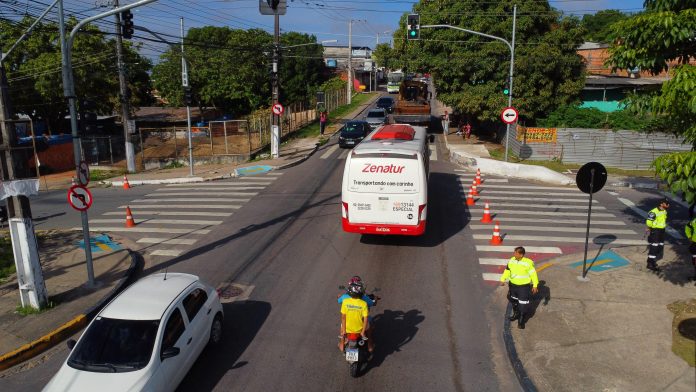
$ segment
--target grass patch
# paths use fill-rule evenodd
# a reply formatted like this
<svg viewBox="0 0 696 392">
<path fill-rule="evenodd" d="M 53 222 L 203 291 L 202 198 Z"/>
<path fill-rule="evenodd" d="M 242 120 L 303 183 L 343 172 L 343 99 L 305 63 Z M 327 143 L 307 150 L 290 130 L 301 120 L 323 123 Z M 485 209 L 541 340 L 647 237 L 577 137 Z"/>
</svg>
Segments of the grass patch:
<svg viewBox="0 0 696 392">
<path fill-rule="evenodd" d="M 104 180 L 125 174 L 128 171 L 124 170 L 120 170 L 116 171 L 112 170 L 90 170 L 90 181 L 94 181 L 96 182 Z"/>
<path fill-rule="evenodd" d="M 46 307 L 40 309 L 36 309 L 30 306 L 17 306 L 16 310 L 16 314 L 17 313 L 23 316 L 31 315 L 35 314 L 39 314 L 53 308 L 57 305 L 54 301 L 49 300 Z"/>
<path fill-rule="evenodd" d="M 366 93 L 362 94 L 358 94 L 353 97 L 351 104 L 341 106 L 329 113 L 328 125 L 334 122 L 353 111 L 359 106 L 370 100 L 375 93 Z M 297 131 L 295 135 L 296 138 L 305 138 L 319 136 L 320 128 L 318 121 L 317 121 Z"/>
<path fill-rule="evenodd" d="M 0 282 L 4 281 L 10 276 L 16 272 L 16 270 L 11 242 L 8 231 L 8 233 L 0 238 Z"/>
<path fill-rule="evenodd" d="M 186 165 L 182 162 L 178 160 L 176 160 L 169 162 L 165 167 L 164 165 L 163 169 L 173 169 L 185 167 Z"/>
<path fill-rule="evenodd" d="M 685 301 L 678 301 L 666 306 L 674 315 L 672 326 L 672 352 L 684 360 L 692 367 L 696 367 L 696 299 L 692 299 Z"/>
<path fill-rule="evenodd" d="M 509 153 L 509 162 L 526 164 L 530 165 L 543 166 L 560 173 L 564 173 L 570 169 L 575 170 L 579 169 L 582 165 L 573 163 L 564 163 L 558 160 L 544 161 L 540 161 L 520 159 L 516 154 Z M 656 175 L 655 170 L 651 169 L 645 170 L 631 170 L 607 167 L 608 174 L 623 176 L 650 177 L 655 177 Z M 489 153 L 493 159 L 504 161 L 504 149 L 489 149 Z"/>
</svg>

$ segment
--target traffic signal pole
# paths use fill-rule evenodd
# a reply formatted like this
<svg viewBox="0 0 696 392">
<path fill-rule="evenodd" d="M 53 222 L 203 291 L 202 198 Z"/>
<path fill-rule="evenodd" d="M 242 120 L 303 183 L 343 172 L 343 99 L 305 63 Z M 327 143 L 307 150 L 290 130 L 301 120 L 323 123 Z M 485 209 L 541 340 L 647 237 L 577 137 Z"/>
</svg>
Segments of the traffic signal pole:
<svg viewBox="0 0 696 392">
<path fill-rule="evenodd" d="M 114 15 L 116 26 L 116 41 L 117 63 L 119 77 L 120 97 L 121 111 L 122 115 L 121 119 L 124 134 L 125 150 L 127 169 L 129 173 L 135 173 L 136 169 L 135 164 L 135 157 L 134 148 L 132 140 L 132 136 L 136 131 L 130 128 L 130 109 L 129 102 L 130 98 L 127 85 L 125 65 L 123 61 L 123 40 L 121 28 L 121 18 L 119 12 Z M 114 7 L 118 8 L 119 4 L 119 0 L 114 0 Z"/>
<path fill-rule="evenodd" d="M 184 93 L 185 97 L 190 93 L 185 90 L 190 89 L 188 77 L 188 72 L 187 65 L 184 54 L 184 20 L 181 16 L 180 21 L 181 49 L 182 61 L 182 85 L 184 88 Z M 187 113 L 187 134 L 189 158 L 190 176 L 194 176 L 194 167 L 191 124 L 191 117 L 190 104 L 188 98 L 185 98 Z M 176 130 L 174 136 L 176 139 Z"/>
<path fill-rule="evenodd" d="M 276 11 L 274 15 L 274 33 L 273 56 L 272 85 L 272 99 L 273 105 L 279 103 L 279 60 L 280 40 L 279 15 Z M 281 132 L 280 115 L 276 115 L 275 113 L 271 113 L 272 119 L 272 127 L 271 152 L 272 158 L 278 158 L 281 138 Z"/>
</svg>

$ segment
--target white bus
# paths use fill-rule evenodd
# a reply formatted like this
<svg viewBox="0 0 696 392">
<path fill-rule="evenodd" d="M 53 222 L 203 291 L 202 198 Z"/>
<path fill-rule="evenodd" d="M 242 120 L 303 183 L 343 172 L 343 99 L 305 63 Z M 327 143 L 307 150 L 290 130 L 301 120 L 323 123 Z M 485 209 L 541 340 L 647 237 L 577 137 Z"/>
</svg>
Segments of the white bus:
<svg viewBox="0 0 696 392">
<path fill-rule="evenodd" d="M 342 182 L 342 226 L 344 231 L 367 234 L 420 235 L 426 231 L 427 195 L 430 152 L 428 142 L 433 140 L 432 136 L 428 137 L 426 128 L 402 124 L 394 124 L 381 127 L 369 134 L 347 157 Z"/>
<path fill-rule="evenodd" d="M 405 77 L 404 73 L 400 70 L 395 71 L 387 73 L 387 92 L 391 94 L 392 93 L 399 93 L 399 89 L 401 84 Z"/>
</svg>

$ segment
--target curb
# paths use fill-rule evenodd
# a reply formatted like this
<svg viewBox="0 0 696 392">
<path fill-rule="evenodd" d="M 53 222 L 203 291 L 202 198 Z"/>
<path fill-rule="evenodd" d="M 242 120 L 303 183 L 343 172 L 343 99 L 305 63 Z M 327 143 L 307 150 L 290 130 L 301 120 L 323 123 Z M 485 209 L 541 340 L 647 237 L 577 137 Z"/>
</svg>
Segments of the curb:
<svg viewBox="0 0 696 392">
<path fill-rule="evenodd" d="M 512 305 L 508 303 L 505 314 L 503 333 L 503 337 L 507 354 L 513 369 L 522 389 L 526 392 L 537 392 L 537 388 L 527 374 L 518 356 L 513 338 L 510 329 L 510 325 L 511 323 L 508 317 L 512 314 Z"/>
<path fill-rule="evenodd" d="M 73 335 L 78 331 L 86 326 L 89 322 L 101 309 L 107 303 L 129 284 L 131 280 L 142 265 L 142 257 L 139 253 L 129 250 L 131 258 L 131 264 L 126 272 L 126 276 L 122 278 L 116 286 L 96 304 L 87 310 L 84 314 L 80 314 L 47 334 L 10 352 L 0 356 L 0 371 L 5 370 L 15 365 L 30 359 L 44 352 Z"/>
<path fill-rule="evenodd" d="M 272 170 L 280 170 L 292 167 L 300 164 L 305 161 L 310 157 L 318 150 L 319 146 L 317 143 L 314 148 L 311 150 L 305 155 L 291 162 L 278 166 L 274 166 Z"/>
</svg>

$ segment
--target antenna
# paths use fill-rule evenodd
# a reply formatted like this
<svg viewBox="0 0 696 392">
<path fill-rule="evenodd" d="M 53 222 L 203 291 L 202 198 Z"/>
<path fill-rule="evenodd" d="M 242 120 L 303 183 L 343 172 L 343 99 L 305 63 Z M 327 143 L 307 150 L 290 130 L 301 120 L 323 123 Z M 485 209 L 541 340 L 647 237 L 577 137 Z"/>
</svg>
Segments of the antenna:
<svg viewBox="0 0 696 392">
<path fill-rule="evenodd" d="M 167 280 L 167 277 L 168 265 L 165 269 L 164 277 L 163 280 Z"/>
</svg>

